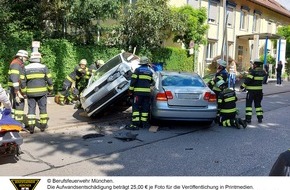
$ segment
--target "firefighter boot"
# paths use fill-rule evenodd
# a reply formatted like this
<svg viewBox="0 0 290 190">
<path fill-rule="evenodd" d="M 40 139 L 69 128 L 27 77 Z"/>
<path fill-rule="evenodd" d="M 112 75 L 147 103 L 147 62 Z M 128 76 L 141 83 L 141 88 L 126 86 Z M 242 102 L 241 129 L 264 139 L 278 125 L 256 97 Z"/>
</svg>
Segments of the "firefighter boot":
<svg viewBox="0 0 290 190">
<path fill-rule="evenodd" d="M 237 119 L 239 120 L 239 124 L 242 125 L 243 128 L 245 129 L 247 126 L 247 122 L 246 121 L 241 119 L 242 118 Z"/>
<path fill-rule="evenodd" d="M 40 124 L 40 126 L 39 127 L 41 132 L 43 132 L 48 128 L 47 124 Z"/>
<path fill-rule="evenodd" d="M 126 125 L 125 128 L 127 130 L 139 130 L 139 127 L 135 125 L 131 124 L 130 125 Z"/>
<path fill-rule="evenodd" d="M 240 129 L 240 125 L 239 120 L 237 117 L 234 121 L 235 121 L 235 126 L 238 128 L 236 129 Z"/>
<path fill-rule="evenodd" d="M 30 125 L 29 124 L 28 129 L 31 135 L 32 134 L 34 133 L 35 126 L 34 125 Z"/>
</svg>

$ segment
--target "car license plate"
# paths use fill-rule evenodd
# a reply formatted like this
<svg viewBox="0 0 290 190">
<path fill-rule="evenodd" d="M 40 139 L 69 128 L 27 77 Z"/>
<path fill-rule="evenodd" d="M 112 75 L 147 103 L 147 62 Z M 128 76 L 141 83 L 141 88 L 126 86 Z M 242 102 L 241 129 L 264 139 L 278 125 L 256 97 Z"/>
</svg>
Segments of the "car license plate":
<svg viewBox="0 0 290 190">
<path fill-rule="evenodd" d="M 179 99 L 199 99 L 199 95 L 201 94 L 189 93 L 179 93 L 178 96 Z"/>
</svg>

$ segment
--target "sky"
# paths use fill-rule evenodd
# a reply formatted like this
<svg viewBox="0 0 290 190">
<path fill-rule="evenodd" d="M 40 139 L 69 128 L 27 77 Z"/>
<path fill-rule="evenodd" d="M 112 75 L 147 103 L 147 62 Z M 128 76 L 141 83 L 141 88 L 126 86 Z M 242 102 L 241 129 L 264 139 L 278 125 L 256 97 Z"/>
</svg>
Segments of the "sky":
<svg viewBox="0 0 290 190">
<path fill-rule="evenodd" d="M 290 4 L 289 0 L 275 0 L 278 2 L 282 5 L 289 10 L 290 10 Z"/>
</svg>

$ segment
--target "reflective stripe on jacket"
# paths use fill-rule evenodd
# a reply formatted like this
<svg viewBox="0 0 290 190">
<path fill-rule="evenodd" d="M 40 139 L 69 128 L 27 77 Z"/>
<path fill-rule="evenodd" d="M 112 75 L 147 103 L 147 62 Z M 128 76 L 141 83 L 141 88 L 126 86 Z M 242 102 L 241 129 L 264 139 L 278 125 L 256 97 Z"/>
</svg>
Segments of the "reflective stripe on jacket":
<svg viewBox="0 0 290 190">
<path fill-rule="evenodd" d="M 10 65 L 8 73 L 9 76 L 8 81 L 8 86 L 12 87 L 17 91 L 19 91 L 20 87 L 20 81 L 24 79 L 24 65 L 23 61 L 18 58 L 14 58 L 10 64 Z"/>
<path fill-rule="evenodd" d="M 133 91 L 135 95 L 150 95 L 150 87 L 153 82 L 153 73 L 152 69 L 150 69 L 148 65 L 141 65 L 140 67 L 136 68 L 134 73 L 133 73 L 131 77 L 131 81 L 130 85 L 129 90 Z"/>
<path fill-rule="evenodd" d="M 245 81 L 242 85 L 242 87 L 246 88 L 249 92 L 254 91 L 262 91 L 262 85 L 264 77 L 266 74 L 264 70 L 262 68 L 258 67 L 254 69 L 250 71 L 250 72 L 246 77 Z"/>
<path fill-rule="evenodd" d="M 224 90 L 219 94 L 218 101 L 218 108 L 220 113 L 223 114 L 232 114 L 236 113 L 236 101 L 238 100 L 234 90 L 228 88 Z"/>
<path fill-rule="evenodd" d="M 40 63 L 30 63 L 29 65 L 25 66 L 25 78 L 22 86 L 20 86 L 24 89 L 22 91 L 26 93 L 28 97 L 37 97 L 42 96 L 47 94 L 48 90 L 53 90 L 53 84 L 51 75 L 48 68 L 44 65 Z"/>
</svg>

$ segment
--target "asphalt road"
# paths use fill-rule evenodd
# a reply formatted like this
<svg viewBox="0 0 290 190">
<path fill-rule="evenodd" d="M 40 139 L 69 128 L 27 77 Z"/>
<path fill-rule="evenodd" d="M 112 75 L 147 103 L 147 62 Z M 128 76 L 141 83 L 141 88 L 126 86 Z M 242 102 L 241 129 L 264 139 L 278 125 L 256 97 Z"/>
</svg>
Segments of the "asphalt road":
<svg viewBox="0 0 290 190">
<path fill-rule="evenodd" d="M 289 129 L 290 92 L 277 93 L 282 88 L 273 86 L 276 93 L 267 93 L 263 101 L 264 114 L 265 120 L 259 125 L 253 116 L 252 124 L 245 129 L 226 128 L 215 125 L 208 128 L 197 123 L 165 123 L 156 134 L 144 129 L 137 131 L 139 140 L 129 141 L 124 141 L 114 138 L 115 133 L 120 132 L 120 127 L 129 121 L 130 109 L 114 114 L 105 116 L 100 119 L 89 119 L 78 122 L 74 122 L 75 117 L 65 119 L 60 126 L 54 126 L 44 133 L 24 134 L 24 143 L 21 147 L 23 152 L 18 160 L 10 158 L 1 158 L 0 163 L 1 167 L 0 176 L 7 176 L 267 176 L 279 153 L 289 148 L 290 141 L 289 134 Z M 240 92 L 238 106 L 241 111 L 241 117 L 243 117 L 245 103 L 243 97 L 246 95 Z M 83 139 L 84 135 L 100 133 L 105 136 Z M 59 117 L 68 114 L 59 110 Z M 76 115 L 77 111 L 75 110 L 69 114 Z"/>
</svg>

